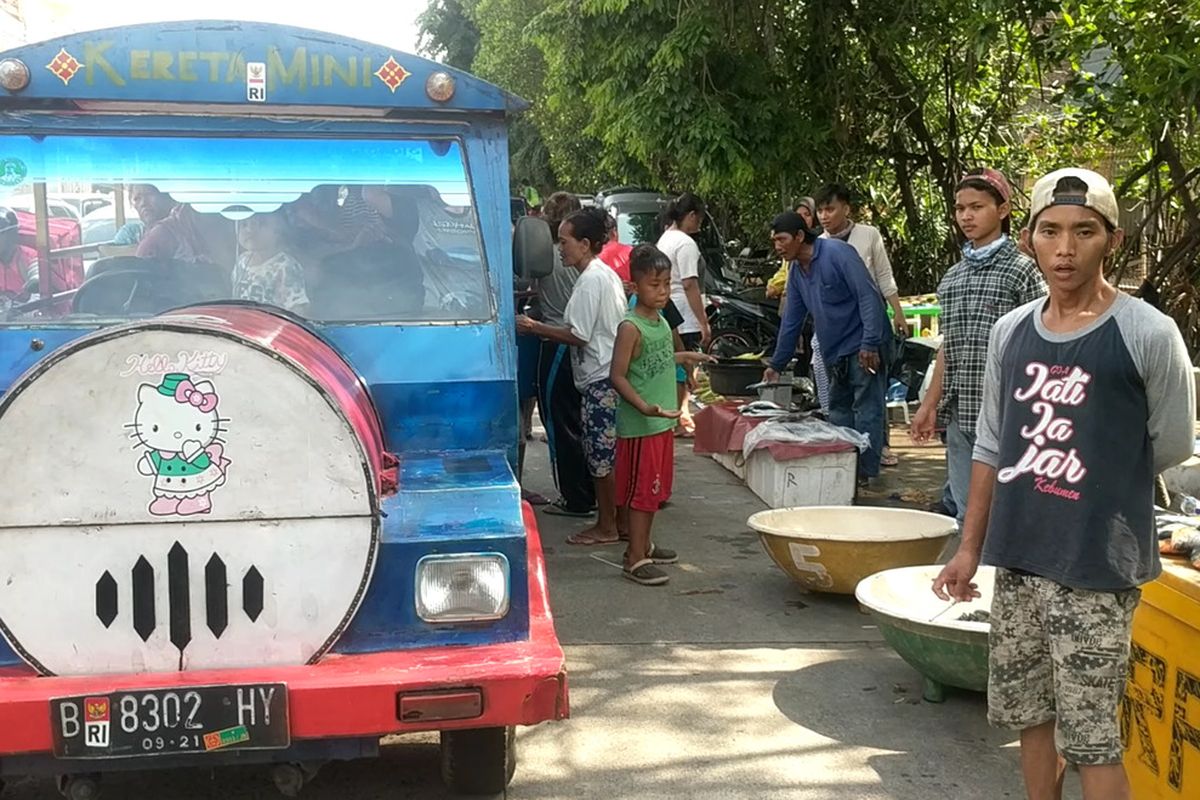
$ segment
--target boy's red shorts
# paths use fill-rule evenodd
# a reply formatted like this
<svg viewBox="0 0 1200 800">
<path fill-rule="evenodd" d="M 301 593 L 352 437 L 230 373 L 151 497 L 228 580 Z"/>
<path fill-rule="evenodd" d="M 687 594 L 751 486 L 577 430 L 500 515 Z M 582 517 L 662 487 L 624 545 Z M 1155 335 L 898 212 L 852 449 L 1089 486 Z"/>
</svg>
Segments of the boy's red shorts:
<svg viewBox="0 0 1200 800">
<path fill-rule="evenodd" d="M 674 431 L 669 429 L 653 436 L 634 438 L 619 438 L 617 442 L 615 476 L 617 492 L 617 503 L 619 507 L 628 506 L 636 510 L 653 513 L 658 511 L 662 503 L 669 499 L 672 491 L 674 466 Z"/>
</svg>

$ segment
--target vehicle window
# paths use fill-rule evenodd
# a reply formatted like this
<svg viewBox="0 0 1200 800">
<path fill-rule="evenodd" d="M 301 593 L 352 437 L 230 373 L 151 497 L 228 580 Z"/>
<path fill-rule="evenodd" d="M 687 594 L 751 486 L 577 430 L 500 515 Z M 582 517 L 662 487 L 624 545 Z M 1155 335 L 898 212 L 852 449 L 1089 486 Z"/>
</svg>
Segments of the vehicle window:
<svg viewBox="0 0 1200 800">
<path fill-rule="evenodd" d="M 636 245 L 648 242 L 653 243 L 658 240 L 658 231 L 657 212 L 636 212 L 634 213 L 618 213 L 617 217 L 618 229 L 618 239 L 622 244 Z"/>
<path fill-rule="evenodd" d="M 9 205 L 20 224 L 0 239 L 0 322 L 27 324 L 38 319 L 129 319 L 196 302 L 239 300 L 277 306 L 313 319 L 329 321 L 457 321 L 490 319 L 493 313 L 477 219 L 460 143 L 448 140 L 315 140 L 43 136 L 0 138 L 0 158 L 21 163 L 28 177 L 11 196 L 30 195 L 32 183 L 45 182 L 52 197 L 56 185 L 82 186 L 81 192 L 120 185 L 126 200 L 124 225 L 111 199 L 89 198 L 79 204 L 83 216 L 56 217 L 56 203 L 48 202 L 51 241 L 49 297 L 41 298 L 33 206 Z"/>
</svg>

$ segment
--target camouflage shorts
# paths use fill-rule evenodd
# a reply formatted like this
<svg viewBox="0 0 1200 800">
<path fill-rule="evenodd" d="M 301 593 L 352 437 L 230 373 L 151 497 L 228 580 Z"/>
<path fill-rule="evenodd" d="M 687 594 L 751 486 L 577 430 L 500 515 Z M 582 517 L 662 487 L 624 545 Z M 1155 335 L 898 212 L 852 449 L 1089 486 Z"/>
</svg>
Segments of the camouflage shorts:
<svg viewBox="0 0 1200 800">
<path fill-rule="evenodd" d="M 1056 720 L 1055 739 L 1058 750 L 1069 763 L 1088 766 L 1119 763 L 1123 757 L 1118 720 L 1118 709 L 1127 678 L 1133 612 L 1140 598 L 1139 588 L 1115 593 L 1073 589 L 1044 578 L 997 569 L 991 621 L 988 701 L 990 722 L 997 727 L 1021 730 Z"/>
</svg>

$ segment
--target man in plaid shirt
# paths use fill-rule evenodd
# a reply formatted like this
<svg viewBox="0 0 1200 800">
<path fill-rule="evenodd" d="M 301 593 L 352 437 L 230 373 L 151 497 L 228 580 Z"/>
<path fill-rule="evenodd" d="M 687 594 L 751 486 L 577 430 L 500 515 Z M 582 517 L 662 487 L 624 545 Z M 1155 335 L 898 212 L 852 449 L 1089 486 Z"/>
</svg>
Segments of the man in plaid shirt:
<svg viewBox="0 0 1200 800">
<path fill-rule="evenodd" d="M 969 241 L 963 248 L 963 258 L 946 273 L 937 290 L 941 306 L 940 327 L 943 337 L 930 386 L 911 427 L 912 438 L 919 443 L 931 441 L 938 426 L 946 430 L 947 468 L 951 495 L 954 500 L 960 529 L 965 518 L 975 439 L 976 422 L 980 412 L 988 343 L 993 324 L 1004 314 L 1047 293 L 1046 286 L 1033 260 L 1019 251 L 1010 236 L 1011 188 L 1004 176 L 994 169 L 979 169 L 965 175 L 956 189 L 955 215 L 958 226 Z"/>
</svg>

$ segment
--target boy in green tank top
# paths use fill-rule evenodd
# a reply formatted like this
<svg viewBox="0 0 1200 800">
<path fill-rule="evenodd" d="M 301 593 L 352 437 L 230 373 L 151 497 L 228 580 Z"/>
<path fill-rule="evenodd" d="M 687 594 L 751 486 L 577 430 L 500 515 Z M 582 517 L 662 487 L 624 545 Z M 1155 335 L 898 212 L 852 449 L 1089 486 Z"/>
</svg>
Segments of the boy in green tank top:
<svg viewBox="0 0 1200 800">
<path fill-rule="evenodd" d="M 677 352 L 672 329 L 661 313 L 670 298 L 671 261 L 653 245 L 645 244 L 633 249 L 630 260 L 631 277 L 636 286 L 637 303 L 618 327 L 611 369 L 611 381 L 620 398 L 617 414 L 617 447 L 616 466 L 617 502 L 622 530 L 628 531 L 629 539 L 624 558 L 624 577 L 643 585 L 664 585 L 670 578 L 655 565 L 678 561 L 675 552 L 654 545 L 649 538 L 655 514 L 670 495 L 673 481 L 674 427 L 680 415 L 675 380 L 676 363 L 691 366 L 715 359 L 697 352 Z"/>
</svg>

